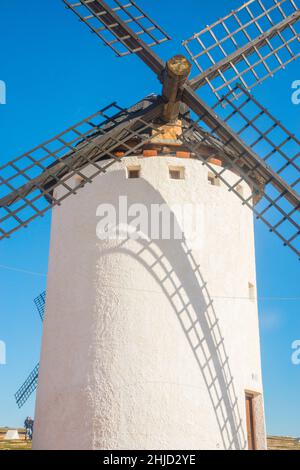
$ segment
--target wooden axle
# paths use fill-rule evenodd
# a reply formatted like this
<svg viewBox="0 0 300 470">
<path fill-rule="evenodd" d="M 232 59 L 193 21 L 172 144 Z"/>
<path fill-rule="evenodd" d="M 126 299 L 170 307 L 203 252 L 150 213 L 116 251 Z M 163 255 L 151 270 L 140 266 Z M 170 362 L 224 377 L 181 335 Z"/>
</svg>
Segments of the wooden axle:
<svg viewBox="0 0 300 470">
<path fill-rule="evenodd" d="M 182 55 L 176 55 L 168 61 L 163 76 L 163 98 L 165 101 L 163 112 L 163 120 L 169 123 L 173 123 L 177 121 L 179 113 L 181 100 L 181 87 L 187 82 L 191 69 L 191 63 Z"/>
</svg>

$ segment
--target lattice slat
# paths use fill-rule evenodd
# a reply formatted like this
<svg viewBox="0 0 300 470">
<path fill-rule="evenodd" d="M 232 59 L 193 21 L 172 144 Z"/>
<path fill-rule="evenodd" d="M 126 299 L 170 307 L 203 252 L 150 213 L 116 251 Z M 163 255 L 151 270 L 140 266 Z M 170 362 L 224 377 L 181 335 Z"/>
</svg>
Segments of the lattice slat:
<svg viewBox="0 0 300 470">
<path fill-rule="evenodd" d="M 219 105 L 215 108 L 224 121 L 235 131 L 237 135 L 245 141 L 259 156 L 262 160 L 288 183 L 291 188 L 299 194 L 300 192 L 300 140 L 285 127 L 245 89 L 238 84 L 233 91 L 222 98 Z M 231 99 L 233 94 L 237 95 L 240 97 L 235 100 Z"/>
<path fill-rule="evenodd" d="M 26 380 L 17 392 L 16 391 L 15 397 L 18 407 L 21 408 L 36 389 L 37 388 L 39 369 L 39 364 L 37 364 L 37 365 L 30 374 Z"/>
<path fill-rule="evenodd" d="M 46 291 L 44 291 L 44 292 L 34 299 L 34 302 L 38 311 L 40 317 L 43 323 L 44 319 L 45 312 L 46 296 Z"/>
</svg>

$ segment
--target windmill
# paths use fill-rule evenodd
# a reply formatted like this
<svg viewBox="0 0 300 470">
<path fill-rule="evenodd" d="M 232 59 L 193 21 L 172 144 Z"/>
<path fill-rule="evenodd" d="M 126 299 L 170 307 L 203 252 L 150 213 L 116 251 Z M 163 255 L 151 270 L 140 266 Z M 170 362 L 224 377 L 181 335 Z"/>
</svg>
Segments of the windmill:
<svg viewBox="0 0 300 470">
<path fill-rule="evenodd" d="M 39 364 L 37 364 L 22 385 L 15 394 L 15 397 L 17 405 L 20 409 L 24 405 L 29 398 L 36 389 L 38 381 Z M 34 299 L 34 302 L 38 311 L 41 321 L 45 320 L 44 319 L 45 306 L 46 292 L 44 292 Z"/>
<path fill-rule="evenodd" d="M 255 292 L 255 265 L 251 235 L 252 221 L 245 212 L 248 208 L 299 257 L 300 253 L 299 141 L 249 93 L 252 89 L 296 59 L 300 55 L 299 26 L 300 11 L 295 0 L 250 0 L 225 17 L 182 43 L 199 72 L 190 80 L 191 64 L 184 55 L 176 55 L 165 63 L 151 48 L 171 38 L 132 0 L 82 0 L 76 3 L 64 0 L 65 5 L 119 56 L 135 54 L 152 70 L 162 85 L 161 96 L 151 95 L 127 110 L 112 104 L 0 168 L 0 238 L 4 239 L 53 208 L 52 236 L 47 294 L 47 314 L 37 406 L 35 448 L 139 448 L 176 448 L 181 445 L 231 448 L 264 448 L 262 390 L 260 382 L 259 341 L 253 318 L 244 319 L 251 334 L 251 346 L 247 337 L 241 344 L 236 332 L 228 331 L 230 355 L 233 359 L 246 343 L 256 360 L 247 356 L 245 369 L 253 377 L 241 385 L 240 364 L 234 363 L 232 374 L 220 322 L 228 326 L 222 312 L 235 312 L 234 305 L 215 308 L 207 288 L 206 277 L 226 296 L 228 280 L 238 290 L 238 277 L 245 280 L 248 267 L 252 274 L 248 284 L 250 300 Z M 170 203 L 179 195 L 193 199 L 196 190 L 202 190 L 205 174 L 210 184 L 221 188 L 222 198 L 204 191 L 201 195 L 215 226 L 204 229 L 209 255 L 200 254 L 201 263 L 205 266 L 203 278 L 193 250 L 183 244 L 156 244 L 163 254 L 141 241 L 140 251 L 127 247 L 95 243 L 87 214 L 99 195 L 112 201 L 121 189 L 128 196 L 131 190 L 121 178 L 125 171 L 129 179 L 138 179 L 142 173 L 145 187 L 136 186 L 134 194 L 138 201 L 149 204 L 144 195 Z M 137 319 L 138 311 L 147 310 L 147 301 L 139 296 L 153 280 L 161 285 L 164 298 L 149 297 L 153 312 L 152 323 L 145 321 L 155 340 L 155 351 L 159 351 L 165 374 L 183 377 L 190 372 L 191 388 L 202 390 L 196 400 L 185 389 L 186 401 L 181 403 L 182 394 L 173 390 L 168 395 L 161 379 L 147 381 L 143 374 L 158 374 L 151 361 L 149 338 L 135 329 L 135 324 L 120 324 L 124 310 Z M 159 334 L 154 334 L 157 310 L 161 313 L 160 321 L 164 321 L 165 297 L 171 310 L 177 314 L 182 330 L 165 334 L 165 348 Z M 181 365 L 182 355 L 168 350 L 176 344 L 185 351 L 182 341 L 187 343 L 202 374 L 201 383 L 196 381 L 191 361 Z M 164 154 L 169 166 L 168 190 L 150 176 L 162 170 Z M 173 179 L 183 180 L 185 170 L 196 186 L 177 192 L 170 187 Z M 131 274 L 122 259 L 124 255 L 138 258 L 142 271 L 133 265 Z M 130 359 L 132 351 L 126 349 L 129 343 L 140 349 L 135 356 L 136 364 L 131 367 L 121 360 Z M 61 285 L 70 273 L 69 294 L 62 297 Z M 72 441 L 67 429 L 84 429 L 76 442 Z M 78 311 L 79 307 L 96 324 L 90 329 Z M 68 214 L 77 209 L 83 222 L 79 226 Z M 195 417 L 198 412 L 207 425 L 205 433 Z M 227 281 L 217 282 L 222 262 Z M 76 412 L 79 408 L 87 416 L 85 426 Z M 121 287 L 135 293 L 134 300 L 120 291 Z M 253 413 L 262 428 L 254 433 Z M 152 264 L 142 258 L 145 252 L 154 259 Z M 102 274 L 101 289 L 93 279 Z M 241 405 L 242 387 L 246 397 L 246 406 Z M 189 318 L 189 326 L 181 319 L 184 312 Z M 86 246 L 86 258 L 82 257 L 80 246 Z M 217 251 L 225 243 L 227 253 Z M 241 319 L 235 317 L 235 331 Z M 77 353 L 78 367 L 72 362 Z M 244 308 L 255 311 L 255 304 Z M 205 414 L 199 403 L 205 403 Z M 234 388 L 234 375 L 239 385 Z M 62 431 L 57 433 L 57 421 Z M 155 271 L 158 265 L 162 275 Z"/>
</svg>

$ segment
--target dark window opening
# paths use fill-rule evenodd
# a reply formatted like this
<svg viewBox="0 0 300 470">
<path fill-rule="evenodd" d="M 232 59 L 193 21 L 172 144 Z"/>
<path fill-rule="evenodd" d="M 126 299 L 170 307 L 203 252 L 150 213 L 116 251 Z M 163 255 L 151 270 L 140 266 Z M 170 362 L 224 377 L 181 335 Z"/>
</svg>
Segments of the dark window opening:
<svg viewBox="0 0 300 470">
<path fill-rule="evenodd" d="M 169 167 L 169 175 L 170 179 L 176 180 L 180 180 L 184 179 L 185 176 L 184 167 Z"/>
<path fill-rule="evenodd" d="M 140 168 L 128 168 L 127 173 L 128 171 L 128 179 L 135 179 L 140 178 Z"/>
</svg>

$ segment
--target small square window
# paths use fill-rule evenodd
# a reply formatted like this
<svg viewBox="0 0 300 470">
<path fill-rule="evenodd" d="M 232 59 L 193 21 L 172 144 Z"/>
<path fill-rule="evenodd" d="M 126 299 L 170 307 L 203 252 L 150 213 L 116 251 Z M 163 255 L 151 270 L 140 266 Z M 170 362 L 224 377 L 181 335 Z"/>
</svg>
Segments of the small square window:
<svg viewBox="0 0 300 470">
<path fill-rule="evenodd" d="M 128 179 L 136 179 L 140 178 L 140 167 L 132 167 L 127 169 L 127 175 Z"/>
<path fill-rule="evenodd" d="M 169 167 L 169 178 L 175 180 L 183 180 L 185 177 L 185 171 L 184 167 Z"/>
<path fill-rule="evenodd" d="M 208 183 L 213 186 L 220 186 L 220 181 L 218 177 L 213 173 L 209 172 L 208 175 Z"/>
</svg>

